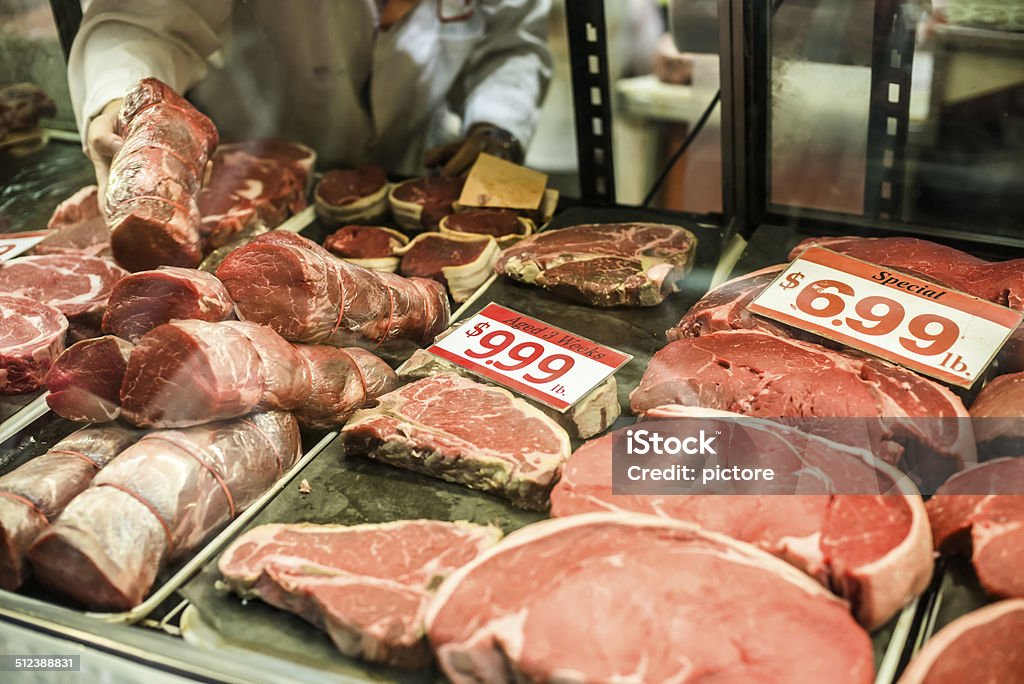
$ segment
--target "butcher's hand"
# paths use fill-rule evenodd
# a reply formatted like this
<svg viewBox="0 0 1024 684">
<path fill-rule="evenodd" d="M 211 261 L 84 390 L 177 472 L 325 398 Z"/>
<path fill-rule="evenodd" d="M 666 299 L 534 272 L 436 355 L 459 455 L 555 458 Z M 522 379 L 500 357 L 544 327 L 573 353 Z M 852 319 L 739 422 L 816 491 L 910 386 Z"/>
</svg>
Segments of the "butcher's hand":
<svg viewBox="0 0 1024 684">
<path fill-rule="evenodd" d="M 432 148 L 426 151 L 424 158 L 424 165 L 431 170 L 440 167 L 440 174 L 447 176 L 457 176 L 468 170 L 476 160 L 480 153 L 487 153 L 520 164 L 524 158 L 524 151 L 520 142 L 512 134 L 497 126 L 485 123 L 479 123 L 472 126 L 462 140 Z"/>
<path fill-rule="evenodd" d="M 105 210 L 105 190 L 113 155 L 119 150 L 123 143 L 123 139 L 115 133 L 117 118 L 121 105 L 121 100 L 117 99 L 109 103 L 88 125 L 86 141 L 86 152 L 94 166 L 98 188 L 98 197 L 101 210 Z"/>
</svg>

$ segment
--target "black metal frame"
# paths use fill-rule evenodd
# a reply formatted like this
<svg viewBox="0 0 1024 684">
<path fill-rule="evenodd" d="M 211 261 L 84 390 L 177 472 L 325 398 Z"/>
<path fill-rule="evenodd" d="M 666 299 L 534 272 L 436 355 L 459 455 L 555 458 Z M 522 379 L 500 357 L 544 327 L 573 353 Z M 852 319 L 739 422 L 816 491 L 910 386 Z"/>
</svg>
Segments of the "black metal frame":
<svg viewBox="0 0 1024 684">
<path fill-rule="evenodd" d="M 72 44 L 80 26 L 82 19 L 80 0 L 49 0 L 52 14 L 57 28 L 59 39 L 66 61 L 69 57 Z"/>
</svg>

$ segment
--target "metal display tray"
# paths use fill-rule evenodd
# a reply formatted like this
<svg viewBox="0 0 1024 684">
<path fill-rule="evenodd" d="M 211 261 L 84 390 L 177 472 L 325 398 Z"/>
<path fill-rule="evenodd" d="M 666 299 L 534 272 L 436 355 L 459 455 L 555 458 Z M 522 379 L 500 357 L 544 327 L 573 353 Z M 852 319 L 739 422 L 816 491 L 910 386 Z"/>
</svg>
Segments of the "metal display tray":
<svg viewBox="0 0 1024 684">
<path fill-rule="evenodd" d="M 57 620 L 62 613 L 71 613 L 104 622 L 132 624 L 144 619 L 165 602 L 211 558 L 218 552 L 290 482 L 299 471 L 319 454 L 337 433 L 303 433 L 303 455 L 296 464 L 250 506 L 203 545 L 185 562 L 158 574 L 154 588 L 143 602 L 128 611 L 118 612 L 93 612 L 72 608 L 30 584 L 19 593 L 0 591 L 0 604 L 5 608 L 23 611 Z M 2 474 L 47 451 L 54 443 L 82 426 L 58 417 L 52 413 L 47 413 L 28 429 L 8 453 L 10 457 L 6 468 L 0 470 Z"/>
</svg>

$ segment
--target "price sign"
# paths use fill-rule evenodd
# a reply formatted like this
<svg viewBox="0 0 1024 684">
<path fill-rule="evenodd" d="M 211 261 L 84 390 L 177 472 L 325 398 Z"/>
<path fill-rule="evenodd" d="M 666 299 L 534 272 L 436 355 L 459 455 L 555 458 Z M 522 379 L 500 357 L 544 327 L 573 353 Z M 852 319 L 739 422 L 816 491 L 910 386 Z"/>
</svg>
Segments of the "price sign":
<svg viewBox="0 0 1024 684">
<path fill-rule="evenodd" d="M 631 356 L 490 302 L 477 314 L 427 349 L 430 352 L 519 393 L 564 412 L 632 358 Z"/>
<path fill-rule="evenodd" d="M 750 311 L 842 343 L 955 385 L 970 388 L 1021 321 L 1023 315 L 1008 308 L 908 275 L 817 247 L 812 247 L 804 252 L 748 306 Z"/>
<path fill-rule="evenodd" d="M 49 231 L 34 231 L 31 232 L 0 234 L 0 262 L 9 260 L 21 254 L 30 249 L 40 242 L 45 238 Z"/>
</svg>

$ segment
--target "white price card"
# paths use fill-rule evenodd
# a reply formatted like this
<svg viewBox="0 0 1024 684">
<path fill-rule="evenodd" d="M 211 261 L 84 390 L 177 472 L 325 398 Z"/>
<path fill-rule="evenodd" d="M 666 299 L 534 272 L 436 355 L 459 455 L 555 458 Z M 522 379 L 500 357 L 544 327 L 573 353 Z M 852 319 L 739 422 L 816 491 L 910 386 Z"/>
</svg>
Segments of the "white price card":
<svg viewBox="0 0 1024 684">
<path fill-rule="evenodd" d="M 9 260 L 21 254 L 30 249 L 43 240 L 50 231 L 34 231 L 30 232 L 0 234 L 0 262 Z"/>
<path fill-rule="evenodd" d="M 1022 314 L 1003 306 L 943 287 L 932 282 L 813 246 L 802 253 L 748 307 L 750 311 L 816 334 L 891 361 L 954 385 L 967 388 L 973 385 L 1011 334 L 1021 322 Z"/>
<path fill-rule="evenodd" d="M 519 393 L 564 412 L 632 358 L 631 356 L 498 305 L 491 303 L 429 348 L 430 352 Z"/>
</svg>

